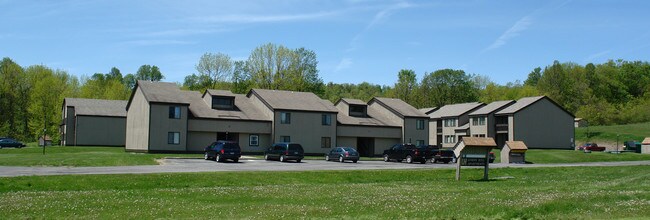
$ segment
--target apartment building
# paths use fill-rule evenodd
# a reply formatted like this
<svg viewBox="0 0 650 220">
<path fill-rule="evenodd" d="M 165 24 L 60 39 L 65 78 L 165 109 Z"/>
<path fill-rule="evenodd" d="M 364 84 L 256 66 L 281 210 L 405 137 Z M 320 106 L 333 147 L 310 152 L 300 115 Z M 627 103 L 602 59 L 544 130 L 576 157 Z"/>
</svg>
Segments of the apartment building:
<svg viewBox="0 0 650 220">
<path fill-rule="evenodd" d="M 469 113 L 482 107 L 486 104 L 478 102 L 472 102 L 470 103 L 464 103 L 447 105 L 437 108 L 422 109 L 420 110 L 429 116 L 429 122 L 430 132 L 428 133 L 429 141 L 432 145 L 436 145 L 447 148 L 451 148 L 463 137 L 470 135 Z"/>
<path fill-rule="evenodd" d="M 128 102 L 121 100 L 105 100 L 74 98 L 65 98 L 62 104 L 62 120 L 60 124 L 61 146 L 125 146 L 126 122 L 126 112 L 125 107 Z"/>
</svg>

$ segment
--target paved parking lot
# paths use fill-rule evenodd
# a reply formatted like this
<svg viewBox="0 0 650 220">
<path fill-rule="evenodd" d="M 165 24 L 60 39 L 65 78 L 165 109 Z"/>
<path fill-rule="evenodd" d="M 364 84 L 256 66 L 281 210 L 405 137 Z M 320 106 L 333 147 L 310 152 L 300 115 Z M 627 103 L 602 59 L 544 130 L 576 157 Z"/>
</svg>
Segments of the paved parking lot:
<svg viewBox="0 0 650 220">
<path fill-rule="evenodd" d="M 0 177 L 42 175 L 92 174 L 133 174 L 156 173 L 202 172 L 237 171 L 298 171 L 321 170 L 361 170 L 394 169 L 435 169 L 444 168 L 451 169 L 455 168 L 455 164 L 421 164 L 417 163 L 413 164 L 392 162 L 374 161 L 360 161 L 357 163 L 347 162 L 343 163 L 320 160 L 304 160 L 300 163 L 292 162 L 285 162 L 243 159 L 239 163 L 229 162 L 224 163 L 199 159 L 164 159 L 160 161 L 161 165 L 129 166 L 99 167 L 22 167 L 0 166 Z M 490 164 L 490 167 L 496 168 L 503 167 L 519 167 L 523 168 L 532 167 L 550 167 L 573 166 L 623 166 L 650 165 L 650 161 L 631 161 L 627 162 L 609 162 L 587 163 L 557 164 Z"/>
</svg>

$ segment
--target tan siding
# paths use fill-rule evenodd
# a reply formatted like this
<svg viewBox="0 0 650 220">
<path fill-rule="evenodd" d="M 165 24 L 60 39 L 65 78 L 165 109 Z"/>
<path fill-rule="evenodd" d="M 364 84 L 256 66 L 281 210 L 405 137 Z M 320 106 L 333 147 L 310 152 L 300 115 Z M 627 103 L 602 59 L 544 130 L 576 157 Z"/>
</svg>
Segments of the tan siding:
<svg viewBox="0 0 650 220">
<path fill-rule="evenodd" d="M 423 140 L 425 145 L 429 145 L 428 134 L 428 123 L 426 123 L 427 119 L 417 118 L 412 118 L 408 117 L 404 119 L 404 136 L 402 140 L 402 142 L 407 143 L 409 142 L 414 144 L 419 140 Z M 423 120 L 425 121 L 423 130 L 417 130 L 417 120 Z"/>
<path fill-rule="evenodd" d="M 384 151 L 388 149 L 394 145 L 399 143 L 401 142 L 400 139 L 380 138 L 376 138 L 375 141 L 374 146 L 375 144 L 375 155 L 382 155 Z"/>
<path fill-rule="evenodd" d="M 105 117 L 83 116 L 77 116 L 77 136 L 76 145 L 110 146 L 125 146 L 126 124 L 126 118 L 116 117 Z"/>
<path fill-rule="evenodd" d="M 452 147 L 456 144 L 454 143 L 445 143 L 445 136 L 448 135 L 456 135 L 455 130 L 459 126 L 457 117 L 452 119 L 456 120 L 456 126 L 450 127 L 445 127 L 444 124 L 444 120 L 446 119 L 439 119 L 443 121 L 442 126 L 443 126 L 442 131 L 442 138 L 441 143 L 442 141 L 442 147 Z M 457 142 L 459 138 L 457 137 L 455 138 L 456 142 Z"/>
<path fill-rule="evenodd" d="M 511 141 L 515 141 L 514 132 L 514 126 L 516 126 L 515 122 L 514 117 L 515 116 L 511 115 L 509 116 L 508 117 L 508 140 Z"/>
<path fill-rule="evenodd" d="M 515 113 L 514 122 L 514 140 L 524 141 L 529 148 L 562 148 L 571 149 L 574 136 L 574 118 L 545 98 Z"/>
<path fill-rule="evenodd" d="M 249 153 L 263 153 L 267 148 L 271 146 L 271 135 L 269 134 L 263 134 L 253 133 L 259 136 L 259 145 L 257 146 L 251 146 L 249 140 L 251 133 L 240 133 L 239 136 L 239 143 L 242 150 L 242 152 Z"/>
<path fill-rule="evenodd" d="M 338 136 L 336 146 L 345 146 L 354 147 L 356 150 L 357 148 L 357 138 L 355 137 L 350 137 Z"/>
<path fill-rule="evenodd" d="M 337 126 L 337 136 L 342 137 L 342 136 L 347 137 L 372 137 L 393 138 L 397 138 L 401 139 L 401 128 L 397 127 L 394 128 L 390 127 L 382 127 L 360 126 L 347 126 L 343 125 L 341 126 Z M 356 139 L 354 144 L 356 146 Z"/>
<path fill-rule="evenodd" d="M 439 140 L 437 140 L 437 121 L 435 120 L 431 120 L 428 122 L 429 126 L 429 133 L 428 131 L 429 137 L 429 144 L 432 145 L 437 145 Z"/>
<path fill-rule="evenodd" d="M 145 99 L 142 91 L 138 88 L 135 92 L 131 101 L 130 107 L 127 113 L 126 132 L 126 144 L 125 148 L 128 150 L 148 150 L 149 143 L 150 107 L 148 103 Z"/>
<path fill-rule="evenodd" d="M 488 136 L 488 125 L 490 124 L 490 122 L 488 118 L 486 118 L 486 124 L 484 125 L 473 125 L 473 120 L 476 118 L 470 118 L 469 122 L 468 122 L 470 126 L 470 136 L 473 136 L 478 134 L 482 134 Z M 475 116 L 478 117 L 484 117 L 482 116 Z M 489 136 L 490 137 L 495 137 L 493 136 Z"/>
<path fill-rule="evenodd" d="M 271 134 L 271 122 L 246 121 L 232 120 L 218 120 L 196 119 L 190 119 L 188 125 L 188 130 L 191 131 L 216 132 L 222 132 L 245 133 L 252 133 Z"/>
<path fill-rule="evenodd" d="M 261 110 L 264 115 L 265 115 L 267 119 L 272 120 L 274 117 L 273 111 L 266 106 L 256 95 L 251 95 L 250 97 L 251 103 Z"/>
<path fill-rule="evenodd" d="M 343 101 L 340 101 L 335 107 L 339 110 L 339 114 L 349 115 L 349 105 Z"/>
<path fill-rule="evenodd" d="M 284 111 L 278 111 L 275 112 L 275 130 L 274 137 L 275 142 L 279 141 L 281 136 L 290 136 L 292 142 L 298 143 L 302 145 L 306 153 L 311 154 L 328 152 L 336 142 L 336 114 L 330 113 L 308 112 Z M 291 112 L 291 124 L 281 124 L 281 112 Z M 321 124 L 322 114 L 329 114 L 332 118 L 332 123 L 328 126 Z M 330 148 L 321 148 L 321 137 L 330 137 L 331 143 Z"/>
<path fill-rule="evenodd" d="M 376 102 L 372 102 L 368 107 L 368 114 L 371 115 L 376 115 L 374 114 L 380 115 L 382 119 L 388 119 L 390 123 L 390 124 L 401 125 L 403 124 L 403 119 L 397 115 Z"/>
<path fill-rule="evenodd" d="M 170 151 L 186 151 L 187 137 L 188 110 L 187 106 L 168 104 L 151 104 L 151 118 L 155 120 L 151 120 L 150 134 L 149 138 L 150 144 L 149 150 Z M 169 118 L 169 106 L 180 106 L 181 111 L 181 115 L 180 119 Z M 180 144 L 168 144 L 168 132 L 180 132 Z"/>
</svg>

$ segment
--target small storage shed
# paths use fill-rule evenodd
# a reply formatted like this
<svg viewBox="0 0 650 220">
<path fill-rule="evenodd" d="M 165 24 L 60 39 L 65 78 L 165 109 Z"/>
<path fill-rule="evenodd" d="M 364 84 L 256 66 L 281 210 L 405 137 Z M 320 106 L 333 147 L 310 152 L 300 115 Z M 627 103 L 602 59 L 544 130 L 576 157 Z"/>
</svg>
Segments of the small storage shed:
<svg viewBox="0 0 650 220">
<path fill-rule="evenodd" d="M 39 137 L 39 146 L 52 146 L 52 140 L 50 136 L 46 135 L 44 137 L 42 136 Z"/>
<path fill-rule="evenodd" d="M 650 154 L 650 137 L 646 137 L 642 142 L 641 149 L 641 153 L 644 154 Z"/>
<path fill-rule="evenodd" d="M 525 163 L 525 155 L 528 148 L 527 147 L 523 141 L 506 141 L 501 151 L 501 163 L 507 164 L 510 163 Z"/>
</svg>

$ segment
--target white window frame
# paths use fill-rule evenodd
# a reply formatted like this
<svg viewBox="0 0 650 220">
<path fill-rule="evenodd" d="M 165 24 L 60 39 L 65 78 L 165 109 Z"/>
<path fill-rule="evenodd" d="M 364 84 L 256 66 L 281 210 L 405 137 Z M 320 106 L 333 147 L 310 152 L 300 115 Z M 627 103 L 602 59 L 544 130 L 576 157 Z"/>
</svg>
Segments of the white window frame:
<svg viewBox="0 0 650 220">
<path fill-rule="evenodd" d="M 259 146 L 259 135 L 255 134 L 250 134 L 249 137 L 249 146 L 255 146 L 255 147 Z"/>
<path fill-rule="evenodd" d="M 168 132 L 168 144 L 179 145 L 180 143 L 180 132 Z"/>
<path fill-rule="evenodd" d="M 291 113 L 287 112 L 281 112 L 281 124 L 291 124 Z"/>
</svg>

